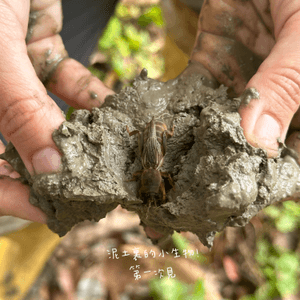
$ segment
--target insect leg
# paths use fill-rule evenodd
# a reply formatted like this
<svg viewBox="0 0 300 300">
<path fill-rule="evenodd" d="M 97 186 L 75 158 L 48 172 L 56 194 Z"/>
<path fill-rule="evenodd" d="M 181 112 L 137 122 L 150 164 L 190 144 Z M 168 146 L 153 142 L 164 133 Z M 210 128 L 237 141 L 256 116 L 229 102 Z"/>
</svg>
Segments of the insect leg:
<svg viewBox="0 0 300 300">
<path fill-rule="evenodd" d="M 162 202 L 165 203 L 166 201 L 166 195 L 165 188 L 163 180 L 160 185 L 160 190 L 162 193 Z"/>
<path fill-rule="evenodd" d="M 165 156 L 167 148 L 167 134 L 165 130 L 162 134 L 162 155 Z"/>
<path fill-rule="evenodd" d="M 166 132 L 168 136 L 168 137 L 172 137 L 174 133 L 174 128 L 175 128 L 173 124 L 172 129 L 171 131 L 167 130 L 166 131 Z"/>
<path fill-rule="evenodd" d="M 140 133 L 140 131 L 139 130 L 135 130 L 130 132 L 128 125 L 127 127 L 126 125 L 126 129 L 129 135 L 130 136 Z"/>
<path fill-rule="evenodd" d="M 128 126 L 126 126 L 126 129 L 130 137 L 131 136 L 137 134 L 138 134 L 138 143 L 139 151 L 140 155 L 142 155 L 143 147 L 143 132 L 142 134 L 139 130 L 135 130 L 130 132 L 130 130 Z"/>
<path fill-rule="evenodd" d="M 127 182 L 133 181 L 137 181 L 141 176 L 143 172 L 143 170 L 139 170 L 141 171 L 138 171 L 134 173 L 133 174 L 131 179 L 126 181 Z"/>
<path fill-rule="evenodd" d="M 174 182 L 169 173 L 165 172 L 160 172 L 162 177 L 167 178 L 171 186 L 172 186 L 173 190 L 175 190 L 175 186 Z"/>
<path fill-rule="evenodd" d="M 139 132 L 138 135 L 138 144 L 140 156 L 142 157 L 144 143 L 143 138 L 144 140 L 144 136 L 142 132 Z"/>
<path fill-rule="evenodd" d="M 167 150 L 167 139 L 173 136 L 174 134 L 174 124 L 171 131 L 167 130 L 165 130 L 162 134 L 162 148 L 163 156 L 164 156 Z"/>
</svg>

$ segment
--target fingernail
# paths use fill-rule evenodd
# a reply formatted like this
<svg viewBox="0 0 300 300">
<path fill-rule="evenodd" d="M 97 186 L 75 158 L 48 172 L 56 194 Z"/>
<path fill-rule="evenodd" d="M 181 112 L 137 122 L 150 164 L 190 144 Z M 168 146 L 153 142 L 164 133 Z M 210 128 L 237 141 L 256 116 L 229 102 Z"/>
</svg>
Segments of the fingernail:
<svg viewBox="0 0 300 300">
<path fill-rule="evenodd" d="M 61 162 L 61 156 L 58 151 L 50 147 L 47 147 L 37 152 L 33 155 L 32 162 L 35 173 L 36 174 L 47 173 L 56 172 L 60 170 Z"/>
<path fill-rule="evenodd" d="M 277 141 L 280 136 L 281 138 L 281 128 L 277 120 L 275 119 L 271 116 L 267 114 L 262 114 L 258 119 L 255 125 L 255 127 L 253 133 L 257 142 L 260 147 L 267 149 L 274 150 L 276 151 L 278 148 L 278 143 Z"/>
</svg>

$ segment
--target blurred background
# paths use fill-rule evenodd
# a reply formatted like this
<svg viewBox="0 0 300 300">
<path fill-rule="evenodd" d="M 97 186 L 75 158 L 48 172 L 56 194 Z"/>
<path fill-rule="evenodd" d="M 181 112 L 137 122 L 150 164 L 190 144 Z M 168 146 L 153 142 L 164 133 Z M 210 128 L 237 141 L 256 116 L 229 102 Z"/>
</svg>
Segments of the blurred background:
<svg viewBox="0 0 300 300">
<path fill-rule="evenodd" d="M 84 222 L 76 226 L 63 238 L 59 238 L 45 226 L 9 217 L 0 217 L 0 299 L 55 300 L 137 300 L 160 299 L 164 300 L 229 299 L 257 300 L 274 299 L 300 299 L 299 287 L 300 243 L 300 206 L 296 203 L 288 201 L 268 207 L 260 213 L 244 228 L 228 228 L 223 232 L 216 235 L 214 246 L 210 251 L 202 245 L 193 233 L 174 233 L 171 239 L 161 241 L 158 245 L 153 245 L 142 230 L 138 216 L 119 207 L 110 213 L 98 223 Z M 99 41 L 98 46 L 91 57 L 89 70 L 109 87 L 117 92 L 125 86 L 130 85 L 143 68 L 147 68 L 149 77 L 164 81 L 174 78 L 182 72 L 187 64 L 196 33 L 197 21 L 202 0 L 196 6 L 190 5 L 196 1 L 123 0 L 119 2 Z M 70 108 L 67 113 L 67 119 L 74 109 Z M 190 4 L 188 8 L 183 2 Z"/>
</svg>

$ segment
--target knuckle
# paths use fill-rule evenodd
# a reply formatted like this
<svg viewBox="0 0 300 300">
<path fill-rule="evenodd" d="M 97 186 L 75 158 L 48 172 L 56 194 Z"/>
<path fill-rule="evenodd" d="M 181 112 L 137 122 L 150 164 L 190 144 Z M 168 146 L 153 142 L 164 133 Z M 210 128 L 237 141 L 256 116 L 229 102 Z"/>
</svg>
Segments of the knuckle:
<svg viewBox="0 0 300 300">
<path fill-rule="evenodd" d="M 29 18 L 28 28 L 26 38 L 26 43 L 31 43 L 51 36 L 56 34 L 61 31 L 62 27 L 62 12 L 61 1 L 55 0 L 45 4 L 44 6 L 36 7 L 31 4 L 31 8 Z"/>
<path fill-rule="evenodd" d="M 68 55 L 63 44 L 61 37 L 57 34 L 47 38 L 28 45 L 27 48 L 29 57 L 39 79 L 45 84 L 51 77 L 59 65 Z"/>
<path fill-rule="evenodd" d="M 32 127 L 32 123 L 33 119 L 37 116 L 39 111 L 41 111 L 43 105 L 34 99 L 30 98 L 26 98 L 24 99 L 17 99 L 9 104 L 4 109 L 0 110 L 0 120 L 1 118 L 0 126 L 1 130 L 4 134 L 7 139 L 10 140 L 15 136 L 19 136 L 24 132 L 30 130 Z M 31 126 L 28 126 L 29 123 Z"/>
<path fill-rule="evenodd" d="M 276 72 L 271 74 L 268 79 L 272 82 L 274 92 L 279 96 L 279 99 L 285 100 L 280 104 L 287 108 L 291 111 L 295 112 L 297 110 L 300 103 L 300 71 L 295 68 L 282 68 Z"/>
</svg>

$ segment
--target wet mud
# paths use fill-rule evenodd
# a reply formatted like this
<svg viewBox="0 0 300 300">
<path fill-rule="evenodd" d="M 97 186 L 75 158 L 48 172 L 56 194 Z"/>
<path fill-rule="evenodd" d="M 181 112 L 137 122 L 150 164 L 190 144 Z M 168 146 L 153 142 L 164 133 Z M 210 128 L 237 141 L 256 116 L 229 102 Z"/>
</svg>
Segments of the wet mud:
<svg viewBox="0 0 300 300">
<path fill-rule="evenodd" d="M 48 215 L 48 227 L 62 237 L 76 224 L 86 219 L 98 221 L 118 205 L 135 212 L 139 215 L 143 226 L 149 226 L 161 233 L 168 234 L 174 231 L 190 231 L 197 234 L 202 243 L 208 247 L 212 246 L 215 233 L 221 231 L 227 226 L 244 226 L 263 208 L 284 198 L 299 197 L 300 169 L 293 156 L 293 152 L 282 144 L 279 156 L 273 159 L 268 159 L 265 150 L 253 148 L 245 139 L 237 110 L 241 102 L 245 105 L 251 92 L 258 98 L 256 91 L 250 90 L 240 98 L 232 99 L 227 98 L 227 89 L 223 86 L 213 89 L 204 85 L 205 79 L 202 75 L 192 74 L 164 83 L 147 78 L 145 69 L 131 87 L 123 89 L 119 94 L 107 97 L 102 109 L 95 108 L 91 111 L 78 110 L 53 133 L 53 139 L 63 155 L 61 172 L 56 174 L 46 174 L 30 176 L 14 147 L 10 143 L 1 158 L 6 160 L 21 174 L 23 182 L 31 187 L 30 202 L 43 210 Z M 175 190 L 165 179 L 166 203 L 149 203 L 137 198 L 140 182 L 131 181 L 132 174 L 142 169 L 141 161 L 139 155 L 137 136 L 130 137 L 126 129 L 142 131 L 153 116 L 161 120 L 170 128 L 174 125 L 174 135 L 167 140 L 167 150 L 161 170 L 170 174 L 175 184 Z"/>
</svg>

